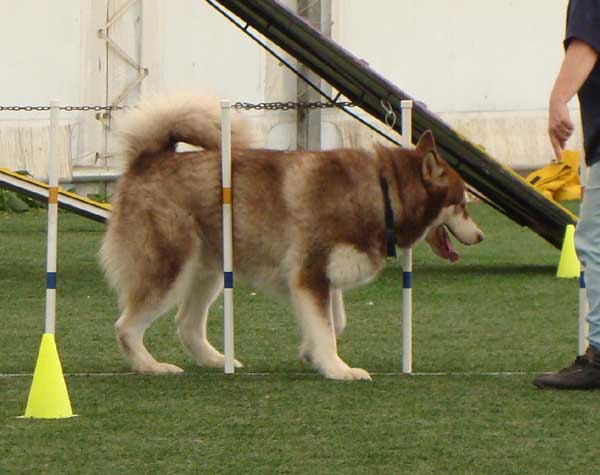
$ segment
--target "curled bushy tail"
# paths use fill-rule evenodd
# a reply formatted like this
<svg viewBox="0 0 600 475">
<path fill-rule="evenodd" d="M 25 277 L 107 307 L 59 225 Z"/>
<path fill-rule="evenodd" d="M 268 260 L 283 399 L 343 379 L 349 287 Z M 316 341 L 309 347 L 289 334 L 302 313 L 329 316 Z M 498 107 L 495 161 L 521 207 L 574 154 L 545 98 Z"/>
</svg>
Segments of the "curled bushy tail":
<svg viewBox="0 0 600 475">
<path fill-rule="evenodd" d="M 136 108 L 115 117 L 116 127 L 121 137 L 123 150 L 128 162 L 146 153 L 156 153 L 173 149 L 176 143 L 181 142 L 201 147 L 206 150 L 219 150 L 221 143 L 221 115 L 220 102 L 214 97 L 185 94 L 178 94 L 153 99 L 142 103 Z M 252 146 L 253 139 L 250 127 L 235 113 L 231 113 L 231 140 L 232 148 L 247 148 Z"/>
</svg>

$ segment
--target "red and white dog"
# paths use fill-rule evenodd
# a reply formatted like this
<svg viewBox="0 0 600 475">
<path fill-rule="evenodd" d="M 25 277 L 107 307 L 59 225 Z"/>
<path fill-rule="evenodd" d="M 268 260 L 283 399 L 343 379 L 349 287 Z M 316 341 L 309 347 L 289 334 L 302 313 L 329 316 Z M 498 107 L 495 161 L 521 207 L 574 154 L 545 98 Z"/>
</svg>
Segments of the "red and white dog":
<svg viewBox="0 0 600 475">
<path fill-rule="evenodd" d="M 376 277 L 384 265 L 390 233 L 399 247 L 408 247 L 425 238 L 437 254 L 454 262 L 458 258 L 445 229 L 467 246 L 482 241 L 483 234 L 467 213 L 465 188 L 460 176 L 439 156 L 432 133 L 424 132 L 414 150 L 379 147 L 372 151 L 349 149 L 307 152 L 290 152 L 249 148 L 249 129 L 238 119 L 232 125 L 233 157 L 233 249 L 235 278 L 290 299 L 302 333 L 301 356 L 327 378 L 348 380 L 371 379 L 367 371 L 347 365 L 338 355 L 336 338 L 347 324 L 341 291 L 369 282 Z M 157 317 L 177 305 L 177 333 L 184 348 L 199 366 L 223 367 L 224 357 L 207 341 L 207 311 L 222 289 L 220 123 L 218 102 L 195 97 L 178 97 L 149 103 L 123 117 L 122 128 L 128 165 L 113 200 L 113 212 L 102 244 L 101 259 L 108 278 L 117 291 L 122 313 L 116 324 L 117 339 L 134 370 L 146 373 L 182 372 L 178 366 L 156 361 L 143 344 L 144 332 Z M 183 142 L 202 147 L 203 151 L 176 153 L 175 143 Z"/>
</svg>

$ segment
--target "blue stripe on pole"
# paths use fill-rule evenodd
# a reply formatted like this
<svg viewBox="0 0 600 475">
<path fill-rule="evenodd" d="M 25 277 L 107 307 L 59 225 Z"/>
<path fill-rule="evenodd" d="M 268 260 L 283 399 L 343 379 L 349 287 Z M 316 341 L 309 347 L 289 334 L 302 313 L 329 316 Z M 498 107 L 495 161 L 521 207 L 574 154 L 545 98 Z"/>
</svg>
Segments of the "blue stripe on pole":
<svg viewBox="0 0 600 475">
<path fill-rule="evenodd" d="M 233 289 L 233 272 L 224 272 L 224 288 L 229 289 Z"/>
<path fill-rule="evenodd" d="M 404 273 L 403 271 L 403 288 L 406 289 L 411 289 L 412 287 L 412 272 L 405 271 Z"/>
<path fill-rule="evenodd" d="M 56 276 L 56 272 L 47 272 L 47 289 L 56 289 L 56 280 L 57 280 Z"/>
<path fill-rule="evenodd" d="M 586 287 L 585 275 L 583 271 L 581 271 L 580 274 L 579 282 L 580 286 L 581 289 L 585 289 Z"/>
</svg>

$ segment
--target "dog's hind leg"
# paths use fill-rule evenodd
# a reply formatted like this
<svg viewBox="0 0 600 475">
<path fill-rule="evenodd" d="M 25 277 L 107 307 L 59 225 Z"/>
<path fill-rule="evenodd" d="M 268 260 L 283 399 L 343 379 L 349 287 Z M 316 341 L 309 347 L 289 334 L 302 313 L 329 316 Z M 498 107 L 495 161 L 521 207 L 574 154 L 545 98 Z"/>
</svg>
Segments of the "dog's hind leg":
<svg viewBox="0 0 600 475">
<path fill-rule="evenodd" d="M 207 323 L 209 308 L 220 293 L 223 287 L 223 277 L 221 273 L 215 273 L 196 278 L 190 286 L 180 306 L 176 316 L 177 334 L 184 349 L 194 360 L 199 366 L 208 367 L 224 367 L 224 355 L 214 348 L 207 338 Z M 234 365 L 239 368 L 243 366 L 237 359 Z"/>
<path fill-rule="evenodd" d="M 178 373 L 184 371 L 177 366 L 167 363 L 162 363 L 155 360 L 145 347 L 143 341 L 144 334 L 146 330 L 150 325 L 160 314 L 160 309 L 156 308 L 151 310 L 139 308 L 134 305 L 128 305 L 123 312 L 115 325 L 117 341 L 119 345 L 130 362 L 133 369 L 138 372 L 143 373 L 153 373 L 157 374 L 166 373 Z"/>
<path fill-rule="evenodd" d="M 332 288 L 330 292 L 331 298 L 332 313 L 333 319 L 333 323 L 335 331 L 335 335 L 339 338 L 346 326 L 347 320 L 345 310 L 342 290 L 337 288 Z"/>
<path fill-rule="evenodd" d="M 342 380 L 371 380 L 368 372 L 360 368 L 350 368 L 337 354 L 337 344 L 333 320 L 331 298 L 328 284 L 324 286 L 307 287 L 296 283 L 291 286 L 291 300 L 301 327 L 302 337 L 301 355 L 306 359 L 326 378 Z"/>
</svg>

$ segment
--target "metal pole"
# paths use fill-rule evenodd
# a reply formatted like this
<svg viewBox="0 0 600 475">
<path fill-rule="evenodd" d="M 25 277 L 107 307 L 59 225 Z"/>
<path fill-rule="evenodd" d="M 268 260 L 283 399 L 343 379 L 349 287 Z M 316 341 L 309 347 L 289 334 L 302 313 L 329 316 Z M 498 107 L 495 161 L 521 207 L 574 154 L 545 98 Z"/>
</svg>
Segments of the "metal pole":
<svg viewBox="0 0 600 475">
<path fill-rule="evenodd" d="M 297 150 L 317 150 L 321 149 L 321 137 L 322 115 L 321 109 L 298 108 L 297 112 L 296 129 L 297 134 L 296 147 Z M 298 0 L 297 5 L 298 15 L 304 18 L 317 29 L 321 30 L 323 21 L 322 4 L 321 0 Z M 298 77 L 296 90 L 297 102 L 301 103 L 306 102 L 316 102 L 321 99 L 321 95 L 306 83 L 304 79 Z M 320 77 L 302 63 L 298 63 L 298 69 L 302 75 L 321 88 L 323 85 Z"/>
<path fill-rule="evenodd" d="M 402 312 L 402 373 L 412 373 L 412 248 L 405 248 L 403 251 L 403 289 Z"/>
<path fill-rule="evenodd" d="M 587 298 L 587 292 L 584 269 L 581 269 L 579 283 L 579 307 L 578 330 L 578 355 L 582 355 L 586 352 L 588 345 L 588 338 L 589 328 L 587 320 L 587 316 L 589 311 L 589 306 Z M 585 185 L 587 181 L 587 168 L 584 160 L 580 158 L 580 173 L 581 195 L 581 205 L 583 205 L 583 196 L 585 192 Z"/>
<path fill-rule="evenodd" d="M 224 353 L 225 359 L 224 370 L 226 374 L 234 374 L 234 331 L 233 308 L 233 257 L 232 234 L 232 199 L 231 176 L 232 172 L 231 157 L 231 125 L 230 120 L 231 106 L 229 100 L 221 100 L 221 131 L 222 185 L 223 249 L 224 291 Z"/>
<path fill-rule="evenodd" d="M 402 311 L 402 372 L 408 374 L 412 373 L 412 248 L 405 248 L 403 251 L 403 288 Z M 404 147 L 411 148 L 412 144 L 412 112 L 413 102 L 409 100 L 401 100 L 402 122 L 402 143 Z"/>
<path fill-rule="evenodd" d="M 585 273 L 581 269 L 579 283 L 580 283 L 579 294 L 579 307 L 578 330 L 578 355 L 584 355 L 588 346 L 588 339 L 587 339 L 589 330 L 587 320 L 587 316 L 589 311 L 589 307 L 587 299 L 587 294 L 585 278 Z"/>
<path fill-rule="evenodd" d="M 55 335 L 56 311 L 57 239 L 58 203 L 58 189 L 59 167 L 57 152 L 57 146 L 58 138 L 60 105 L 58 101 L 54 100 L 50 102 L 50 118 L 48 168 L 48 214 L 47 237 L 47 260 L 46 267 L 47 271 L 46 288 L 46 306 L 45 333 Z"/>
</svg>

